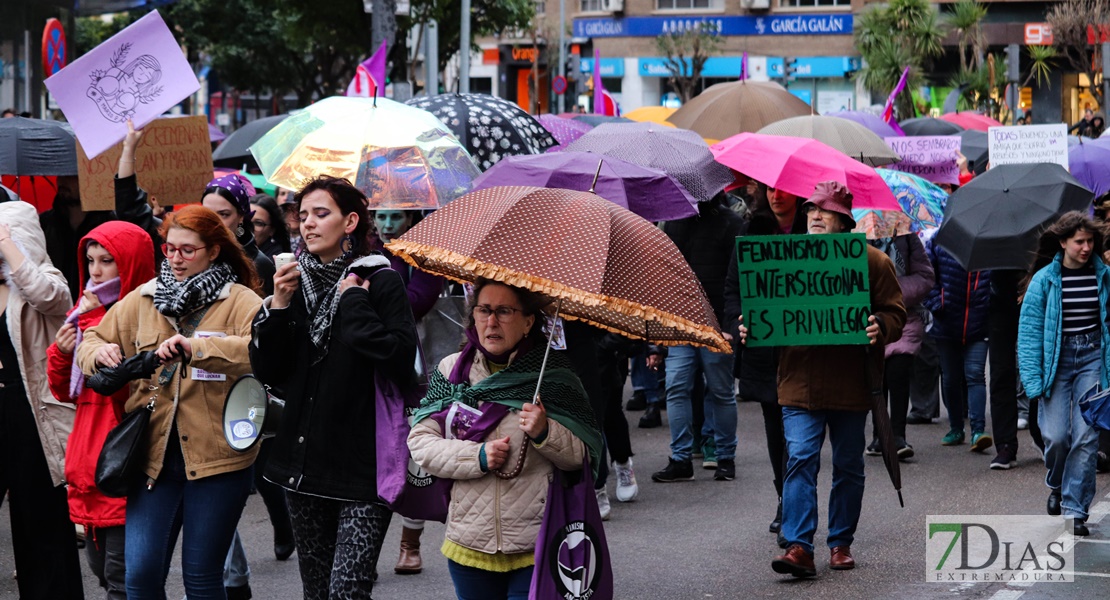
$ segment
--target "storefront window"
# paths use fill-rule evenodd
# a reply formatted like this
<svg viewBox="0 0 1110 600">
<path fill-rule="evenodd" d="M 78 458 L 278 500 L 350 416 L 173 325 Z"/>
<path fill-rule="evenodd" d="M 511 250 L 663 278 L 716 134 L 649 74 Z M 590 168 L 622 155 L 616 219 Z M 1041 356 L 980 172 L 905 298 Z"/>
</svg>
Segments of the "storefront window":
<svg viewBox="0 0 1110 600">
<path fill-rule="evenodd" d="M 656 0 L 656 10 L 691 9 L 711 9 L 722 8 L 723 0 Z"/>
<path fill-rule="evenodd" d="M 827 7 L 851 7 L 851 0 L 779 0 L 779 6 L 786 8 L 804 8 Z M 658 0 L 661 2 L 666 0 Z"/>
</svg>

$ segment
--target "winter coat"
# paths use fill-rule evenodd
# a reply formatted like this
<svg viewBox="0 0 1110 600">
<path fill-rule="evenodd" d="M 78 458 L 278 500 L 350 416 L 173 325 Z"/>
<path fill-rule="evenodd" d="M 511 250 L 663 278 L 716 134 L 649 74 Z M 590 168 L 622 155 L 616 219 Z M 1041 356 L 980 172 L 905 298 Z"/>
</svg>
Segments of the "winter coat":
<svg viewBox="0 0 1110 600">
<path fill-rule="evenodd" d="M 1063 338 L 1062 289 L 1062 252 L 1050 264 L 1035 273 L 1028 286 L 1021 308 L 1018 333 L 1018 364 L 1022 383 L 1027 397 L 1049 399 L 1055 382 Z M 1100 385 L 1106 390 L 1110 369 L 1110 334 L 1107 304 L 1110 300 L 1110 268 L 1105 265 L 1100 258 L 1094 257 L 1099 299 L 1102 366 L 1100 374 Z"/>
<path fill-rule="evenodd" d="M 66 213 L 55 208 L 40 214 L 39 219 L 46 241 L 47 253 L 55 267 L 59 269 L 67 280 L 72 298 L 76 300 L 82 290 L 78 285 L 80 274 L 85 264 L 85 257 L 79 251 L 78 240 L 80 240 L 96 227 L 114 219 L 112 211 L 88 211 L 76 230 L 71 227 Z"/>
<path fill-rule="evenodd" d="M 415 320 L 418 322 L 431 311 L 444 289 L 445 279 L 420 270 L 413 267 L 394 254 L 382 244 L 379 238 L 375 237 L 370 245 L 389 259 L 391 268 L 400 275 L 405 285 L 407 295 Z"/>
<path fill-rule="evenodd" d="M 107 434 L 120 422 L 130 390 L 124 388 L 109 398 L 85 387 L 76 399 L 70 397 L 71 371 L 74 353 L 62 353 L 54 343 L 47 350 L 49 384 L 54 397 L 61 402 L 76 403 L 76 416 L 72 432 L 69 438 L 65 469 L 71 521 L 89 527 L 111 527 L 125 524 L 126 498 L 107 498 L 96 488 L 94 476 L 97 461 Z M 146 232 L 129 223 L 115 221 L 102 225 L 83 238 L 77 247 L 83 256 L 88 241 L 94 241 L 108 251 L 118 265 L 122 297 L 152 278 L 155 274 L 150 239 Z M 100 323 L 109 307 L 100 307 L 80 315 L 77 325 L 82 332 Z M 80 270 L 79 289 L 84 290 L 88 279 L 88 270 L 86 265 Z"/>
<path fill-rule="evenodd" d="M 524 443 L 533 444 L 525 456 L 522 472 L 515 479 L 503 480 L 488 472 L 482 472 L 479 461 L 480 442 L 445 439 L 436 419 L 423 419 L 413 427 L 407 439 L 412 459 L 431 475 L 453 480 L 445 538 L 463 547 L 485 553 L 520 554 L 534 550 L 544 512 L 546 498 L 555 468 L 570 471 L 580 469 L 586 457 L 586 445 L 555 419 L 548 419 L 548 435 L 539 446 L 529 441 L 519 426 L 519 414 L 510 410 L 485 440 L 509 438 L 509 465 L 514 465 Z M 472 386 L 491 375 L 486 359 L 476 351 L 469 378 Z M 449 375 L 459 357 L 457 353 L 443 359 L 437 368 L 445 376 Z"/>
<path fill-rule="evenodd" d="M 124 412 L 131 412 L 147 405 L 152 397 L 157 401 L 147 429 L 147 451 L 143 472 L 156 481 L 162 469 L 169 436 L 175 425 L 184 460 L 187 479 L 192 480 L 248 468 L 254 461 L 258 447 L 248 452 L 236 452 L 226 443 L 222 422 L 227 393 L 238 378 L 250 372 L 247 348 L 250 340 L 251 322 L 262 301 L 253 290 L 236 282 L 225 285 L 196 328 L 197 333 L 216 334 L 205 337 L 191 336 L 192 357 L 186 369 L 179 368 L 166 386 L 159 385 L 160 367 L 151 378 L 133 381 Z M 175 320 L 160 314 L 152 302 L 158 279 L 152 279 L 127 295 L 109 310 L 100 323 L 88 329 L 76 354 L 79 367 L 89 376 L 97 371 L 95 356 L 100 346 L 111 343 L 118 344 L 125 358 L 143 351 L 155 351 L 162 342 L 178 333 Z M 208 372 L 208 378 L 198 378 L 197 369 Z"/>
<path fill-rule="evenodd" d="M 990 302 L 990 271 L 968 272 L 947 252 L 930 240 L 925 249 L 936 275 L 936 282 L 923 303 L 924 307 L 931 311 L 933 318 L 933 326 L 929 333 L 939 339 L 959 342 L 965 345 L 970 342 L 981 341 L 987 337 Z"/>
<path fill-rule="evenodd" d="M 901 290 L 890 259 L 880 251 L 868 246 L 868 261 L 871 307 L 871 314 L 875 316 L 881 329 L 875 346 L 789 346 L 780 348 L 778 370 L 778 397 L 780 405 L 811 410 L 863 411 L 871 408 L 873 391 L 882 389 L 885 354 L 885 346 L 898 340 L 906 321 L 906 311 L 903 303 Z"/>
<path fill-rule="evenodd" d="M 250 231 L 244 231 L 244 235 L 236 238 L 247 257 L 253 262 L 257 274 L 262 285 L 262 297 L 267 297 L 273 294 L 273 279 L 276 272 L 276 268 L 272 260 L 266 254 L 259 250 L 253 235 Z"/>
<path fill-rule="evenodd" d="M 746 233 L 747 224 L 741 217 L 717 200 L 699 203 L 699 215 L 665 223 L 662 229 L 674 243 L 697 277 L 720 323 L 724 320 L 724 291 L 730 253 L 735 244 L 735 238 Z"/>
<path fill-rule="evenodd" d="M 734 375 L 738 381 L 738 392 L 740 397 L 748 401 L 756 401 L 767 404 L 777 404 L 777 349 L 765 347 L 751 348 L 739 344 L 739 317 L 743 314 L 740 291 L 736 246 L 735 241 L 731 247 L 724 292 L 724 320 L 721 324 L 722 329 L 733 336 L 736 359 L 734 363 Z M 746 235 L 780 235 L 780 228 L 773 215 L 753 214 Z M 791 234 L 806 234 L 806 226 L 803 213 L 799 208 Z"/>
<path fill-rule="evenodd" d="M 306 494 L 351 501 L 372 501 L 377 500 L 375 371 L 396 379 L 414 376 L 417 340 L 414 321 L 401 276 L 388 268 L 370 275 L 370 289 L 350 288 L 342 294 L 332 320 L 325 358 L 314 364 L 316 349 L 310 337 L 311 320 L 302 291 L 295 293 L 289 307 L 271 310 L 268 298 L 257 317 L 249 356 L 256 376 L 287 402 L 265 469 L 265 478 L 287 489 Z M 361 260 L 378 267 L 389 266 L 385 256 L 375 255 Z"/>
<path fill-rule="evenodd" d="M 895 355 L 915 355 L 920 348 L 925 331 L 925 325 L 921 304 L 933 289 L 935 284 L 935 278 L 932 264 L 920 239 L 915 233 L 895 237 L 893 243 L 899 255 L 905 258 L 905 274 L 897 276 L 907 314 L 907 319 L 900 339 L 886 346 L 886 358 Z"/>
<path fill-rule="evenodd" d="M 72 304 L 69 288 L 63 276 L 51 263 L 47 255 L 45 242 L 35 207 L 22 201 L 0 202 L 0 222 L 10 227 L 12 238 L 26 258 L 19 269 L 12 272 L 7 261 L 3 261 L 3 275 L 9 294 L 4 316 L 10 338 L 18 356 L 20 373 L 53 484 L 57 486 L 64 483 L 64 468 L 67 439 L 72 429 L 75 413 L 73 405 L 58 402 L 50 392 L 46 371 L 46 353 Z"/>
</svg>

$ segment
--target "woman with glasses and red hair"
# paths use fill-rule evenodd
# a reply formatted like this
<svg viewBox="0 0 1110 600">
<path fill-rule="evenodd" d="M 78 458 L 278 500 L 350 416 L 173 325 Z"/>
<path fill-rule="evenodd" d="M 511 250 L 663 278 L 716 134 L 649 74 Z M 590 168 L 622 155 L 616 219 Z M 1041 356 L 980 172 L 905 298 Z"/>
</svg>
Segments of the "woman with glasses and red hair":
<svg viewBox="0 0 1110 600">
<path fill-rule="evenodd" d="M 250 489 L 255 450 L 241 453 L 231 449 L 223 438 L 221 423 L 226 394 L 238 377 L 250 372 L 248 352 L 252 320 L 261 305 L 254 266 L 214 211 L 198 206 L 189 206 L 168 215 L 159 230 L 166 258 L 156 277 L 125 296 L 104 317 L 100 324 L 87 330 L 82 344 L 77 349 L 77 363 L 87 376 L 101 368 L 119 366 L 123 360 L 144 351 L 155 352 L 162 362 L 152 375 L 138 381 L 125 405 L 126 412 L 142 409 L 153 399 L 155 406 L 149 423 L 141 477 L 128 492 L 125 553 L 127 598 L 165 598 L 166 571 L 180 532 L 184 530 L 182 549 L 183 583 L 190 600 L 224 599 L 223 563 Z"/>
</svg>

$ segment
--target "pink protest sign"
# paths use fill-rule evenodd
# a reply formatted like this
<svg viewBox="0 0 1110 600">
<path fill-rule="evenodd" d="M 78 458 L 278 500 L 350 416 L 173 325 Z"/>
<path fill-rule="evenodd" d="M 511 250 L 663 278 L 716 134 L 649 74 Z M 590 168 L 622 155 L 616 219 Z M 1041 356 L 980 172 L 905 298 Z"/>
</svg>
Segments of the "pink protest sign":
<svg viewBox="0 0 1110 600">
<path fill-rule="evenodd" d="M 95 157 L 123 139 L 127 132 L 126 120 L 131 119 L 139 129 L 199 89 L 199 83 L 177 42 L 157 11 L 153 11 L 44 81 L 46 86 L 73 127 L 78 139 L 90 158 Z"/>
<path fill-rule="evenodd" d="M 961 137 L 956 135 L 949 136 L 922 136 L 888 137 L 884 139 L 888 146 L 901 157 L 901 161 L 887 166 L 887 168 L 912 174 L 934 183 L 957 184 L 959 175 L 957 153 L 961 147 Z"/>
</svg>

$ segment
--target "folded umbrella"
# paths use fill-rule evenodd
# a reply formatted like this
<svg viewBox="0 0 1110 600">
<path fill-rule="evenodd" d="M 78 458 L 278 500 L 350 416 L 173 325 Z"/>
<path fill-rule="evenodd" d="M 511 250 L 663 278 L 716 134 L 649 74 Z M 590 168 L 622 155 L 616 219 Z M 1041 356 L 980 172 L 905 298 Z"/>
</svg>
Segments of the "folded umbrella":
<svg viewBox="0 0 1110 600">
<path fill-rule="evenodd" d="M 464 283 L 487 278 L 534 291 L 560 301 L 560 315 L 633 338 L 668 345 L 698 345 L 722 352 L 733 351 L 722 335 L 713 311 L 698 280 L 671 240 L 650 222 L 594 194 L 580 191 L 531 187 L 496 187 L 472 192 L 439 209 L 386 247 L 393 253 L 419 269 Z"/>
<path fill-rule="evenodd" d="M 254 157 L 250 151 L 250 147 L 278 124 L 285 120 L 290 115 L 282 114 L 250 121 L 229 134 L 213 152 L 213 164 L 218 167 L 240 168 L 246 165 L 250 167 L 257 167 Z"/>
<path fill-rule="evenodd" d="M 289 189 L 299 189 L 308 181 L 321 174 L 349 179 L 367 195 L 372 209 L 412 210 L 437 208 L 465 193 L 479 172 L 473 160 L 450 130 L 431 113 L 384 98 L 329 97 L 280 122 L 250 148 L 268 182 Z"/>
<path fill-rule="evenodd" d="M 733 182 L 734 178 L 729 169 L 716 162 L 706 143 L 696 133 L 682 129 L 664 127 L 651 123 L 630 123 L 601 124 L 567 147 L 568 151 L 592 152 L 624 160 L 642 166 L 660 170 L 675 178 L 694 197 L 701 201 L 707 201 Z"/>
<path fill-rule="evenodd" d="M 1068 153 L 1070 172 L 1077 180 L 1093 192 L 1096 198 L 1110 191 L 1110 138 L 1101 138 L 1097 139 L 1081 138 L 1078 143 L 1069 147 Z"/>
<path fill-rule="evenodd" d="M 770 124 L 759 130 L 760 134 L 774 135 L 814 139 L 840 151 L 851 158 L 872 167 L 885 165 L 900 161 L 901 157 L 886 144 L 884 140 L 864 126 L 849 120 L 825 116 L 805 115 L 786 119 Z"/>
<path fill-rule="evenodd" d="M 578 139 L 594 128 L 587 124 L 580 121 L 549 114 L 543 114 L 536 117 L 540 124 L 555 137 L 557 145 L 548 148 L 545 152 L 554 152 L 562 150 L 569 144 Z"/>
<path fill-rule="evenodd" d="M 706 89 L 686 103 L 667 119 L 678 127 L 694 131 L 704 138 L 720 140 L 744 132 L 755 132 L 772 123 L 790 117 L 815 114 L 811 106 L 794 95 L 777 83 L 744 80 L 716 84 Z"/>
<path fill-rule="evenodd" d="M 586 191 L 591 190 L 599 196 L 631 211 L 649 221 L 669 221 L 698 214 L 697 200 L 676 180 L 662 171 L 641 166 L 612 157 L 591 153 L 566 151 L 539 155 L 507 157 L 477 178 L 473 184 L 473 191 L 500 186 L 532 186 Z"/>
<path fill-rule="evenodd" d="M 968 271 L 995 269 L 1027 270 L 1032 262 L 1041 230 L 1065 213 L 1074 210 L 1086 211 L 1090 208 L 1093 194 L 1058 164 L 1026 164 L 1000 165 L 987 171 L 953 193 L 947 204 L 942 224 L 936 234 L 935 241 L 948 252 Z"/>
<path fill-rule="evenodd" d="M 20 117 L 0 118 L 0 174 L 17 176 L 30 175 L 70 176 L 78 174 L 76 147 L 76 138 L 71 128 L 59 122 L 46 120 Z"/>
<path fill-rule="evenodd" d="M 960 133 L 964 128 L 954 123 L 934 118 L 926 117 L 914 118 L 899 122 L 899 125 L 906 136 L 924 136 L 955 135 Z"/>
<path fill-rule="evenodd" d="M 816 140 L 802 138 L 746 133 L 742 133 L 713 145 L 710 149 L 718 162 L 773 188 L 781 189 L 802 198 L 810 197 L 819 182 L 836 181 L 846 186 L 853 195 L 853 208 L 867 208 L 883 210 L 901 210 L 889 188 L 873 167 L 867 166 Z"/>
<path fill-rule="evenodd" d="M 409 99 L 405 104 L 427 111 L 443 122 L 463 144 L 483 172 L 506 156 L 526 154 L 538 154 L 556 145 L 557 141 L 537 120 L 515 103 L 489 94 L 467 93 L 446 93 L 430 97 L 419 96 Z"/>
<path fill-rule="evenodd" d="M 940 119 L 957 125 L 966 130 L 974 130 L 987 132 L 990 127 L 1002 126 L 1002 123 L 986 115 L 974 112 L 954 112 L 941 115 Z"/>
</svg>

